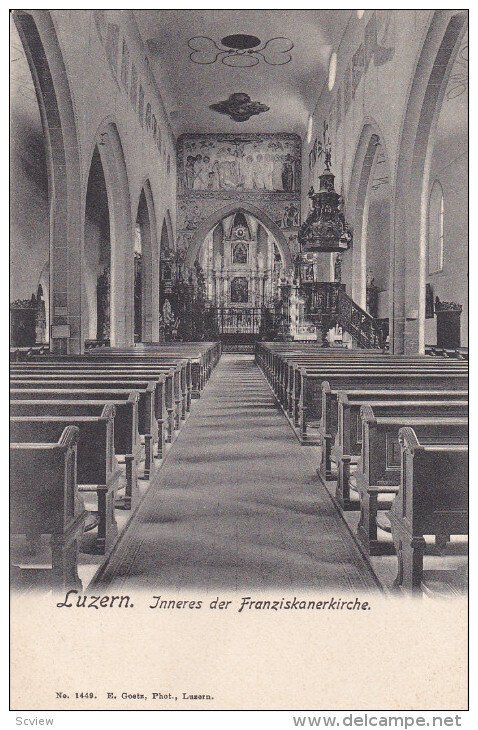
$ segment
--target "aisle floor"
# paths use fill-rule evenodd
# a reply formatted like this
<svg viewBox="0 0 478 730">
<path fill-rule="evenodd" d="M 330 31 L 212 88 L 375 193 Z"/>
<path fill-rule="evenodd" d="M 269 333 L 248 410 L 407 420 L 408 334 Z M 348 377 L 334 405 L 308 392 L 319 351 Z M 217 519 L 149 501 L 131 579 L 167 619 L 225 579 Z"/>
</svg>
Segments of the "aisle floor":
<svg viewBox="0 0 478 730">
<path fill-rule="evenodd" d="M 191 414 L 113 553 L 95 583 L 103 589 L 127 590 L 132 588 L 185 590 L 199 588 L 206 592 L 218 589 L 294 590 L 298 589 L 348 591 L 378 590 L 369 568 L 316 474 L 317 454 L 315 449 L 300 445 L 274 399 L 268 385 L 251 355 L 223 355 L 200 399 L 193 402 Z"/>
</svg>

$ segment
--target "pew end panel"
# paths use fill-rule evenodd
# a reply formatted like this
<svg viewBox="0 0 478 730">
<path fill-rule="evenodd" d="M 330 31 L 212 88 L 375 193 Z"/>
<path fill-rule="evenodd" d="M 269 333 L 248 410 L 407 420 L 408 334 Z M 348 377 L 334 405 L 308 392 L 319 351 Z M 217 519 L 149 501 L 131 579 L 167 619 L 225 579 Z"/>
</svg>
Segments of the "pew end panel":
<svg viewBox="0 0 478 730">
<path fill-rule="evenodd" d="M 338 414 L 337 431 L 335 437 L 335 441 L 331 449 L 331 457 L 335 461 L 337 470 L 337 480 L 335 496 L 337 502 L 343 511 L 355 511 L 359 509 L 359 500 L 351 498 L 350 484 L 351 468 L 352 464 L 357 464 L 359 455 L 354 452 L 351 441 L 351 419 L 350 404 L 347 393 L 343 391 L 339 391 L 337 395 L 338 407 Z M 360 425 L 360 437 L 357 433 L 356 439 L 362 443 L 361 432 L 361 422 Z"/>
<path fill-rule="evenodd" d="M 67 416 L 26 416 L 12 417 L 10 422 L 13 440 L 28 443 L 55 441 L 68 423 L 77 427 L 79 431 L 77 447 L 77 474 L 78 492 L 83 493 L 94 493 L 97 499 L 98 511 L 98 528 L 94 549 L 100 554 L 105 554 L 112 548 L 118 533 L 115 515 L 115 495 L 121 485 L 120 480 L 121 473 L 114 455 L 114 424 L 115 408 L 113 404 L 105 404 L 101 417 L 76 416 L 72 414 Z"/>
<path fill-rule="evenodd" d="M 363 547 L 372 555 L 393 554 L 394 550 L 391 542 L 381 542 L 377 536 L 377 514 L 379 509 L 384 510 L 390 509 L 400 486 L 402 458 L 398 437 L 399 429 L 407 424 L 413 427 L 424 443 L 439 448 L 449 445 L 460 446 L 467 442 L 467 418 L 453 417 L 414 417 L 405 415 L 390 417 L 376 417 L 371 406 L 361 406 L 362 430 L 362 455 L 357 464 L 356 484 L 360 499 L 360 519 L 358 529 L 358 536 Z"/>
<path fill-rule="evenodd" d="M 82 589 L 78 573 L 78 556 L 87 513 L 82 498 L 77 489 L 77 447 L 79 432 L 77 427 L 69 425 L 65 427 L 56 443 L 10 443 L 10 529 L 12 535 L 25 535 L 27 542 L 27 552 L 32 555 L 38 550 L 42 534 L 50 535 L 51 559 L 51 586 L 53 590 L 63 591 L 71 588 Z"/>
<path fill-rule="evenodd" d="M 191 362 L 191 374 L 192 382 L 191 399 L 199 399 L 201 394 L 201 368 L 199 360 L 193 359 Z"/>
<path fill-rule="evenodd" d="M 394 585 L 396 589 L 421 595 L 424 576 L 423 563 L 426 548 L 425 535 L 434 535 L 437 546 L 444 547 L 452 535 L 468 535 L 468 446 L 464 444 L 427 444 L 420 440 L 413 428 L 405 427 L 399 430 L 399 439 L 401 450 L 401 475 L 399 489 L 389 514 L 398 563 L 398 570 Z"/>
<path fill-rule="evenodd" d="M 321 421 L 322 409 L 321 386 L 323 381 L 308 377 L 306 369 L 300 367 L 300 389 L 298 413 L 298 433 L 300 442 L 304 445 L 316 445 L 320 444 L 320 438 L 318 431 Z M 311 428 L 315 429 L 317 433 L 313 434 L 309 433 Z"/>
<path fill-rule="evenodd" d="M 337 471 L 333 470 L 332 465 L 332 450 L 335 437 L 337 430 L 337 409 L 332 407 L 332 401 L 337 399 L 337 394 L 331 390 L 329 381 L 323 381 L 321 387 L 321 416 L 319 430 L 319 442 L 321 449 L 321 458 L 318 472 L 320 477 L 325 481 L 338 479 Z"/>
</svg>

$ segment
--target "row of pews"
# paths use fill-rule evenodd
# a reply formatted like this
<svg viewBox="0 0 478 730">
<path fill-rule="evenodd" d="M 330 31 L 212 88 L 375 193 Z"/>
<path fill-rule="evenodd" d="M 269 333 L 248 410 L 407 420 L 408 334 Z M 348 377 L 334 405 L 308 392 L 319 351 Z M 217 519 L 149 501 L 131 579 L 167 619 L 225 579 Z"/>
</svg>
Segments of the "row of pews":
<svg viewBox="0 0 478 730">
<path fill-rule="evenodd" d="M 468 351 L 468 347 L 446 348 L 435 346 L 437 345 L 425 345 L 425 355 L 436 357 L 452 358 L 457 359 L 468 360 L 469 353 Z"/>
<path fill-rule="evenodd" d="M 147 343 L 124 349 L 105 347 L 90 350 L 84 355 L 59 356 L 32 353 L 26 362 L 11 362 L 10 396 L 11 535 L 22 543 L 17 553 L 15 577 L 19 579 L 35 566 L 35 557 L 44 554 L 44 535 L 50 538 L 51 555 L 48 578 L 54 588 L 79 587 L 78 558 L 87 536 L 95 554 L 108 556 L 118 536 L 117 510 L 132 510 L 138 504 L 140 495 L 138 480 L 149 481 L 190 411 L 192 400 L 199 397 L 221 354 L 220 343 Z"/>
<path fill-rule="evenodd" d="M 467 360 L 385 354 L 367 350 L 322 349 L 315 344 L 290 343 L 256 343 L 256 361 L 263 371 L 279 403 L 302 444 L 320 447 L 319 476 L 332 491 L 336 506 L 345 514 L 355 512 L 360 515 L 356 529 L 356 539 L 366 556 L 397 555 L 398 569 L 393 588 L 420 593 L 424 587 L 424 555 L 443 555 L 452 538 L 468 534 L 468 367 Z"/>
</svg>

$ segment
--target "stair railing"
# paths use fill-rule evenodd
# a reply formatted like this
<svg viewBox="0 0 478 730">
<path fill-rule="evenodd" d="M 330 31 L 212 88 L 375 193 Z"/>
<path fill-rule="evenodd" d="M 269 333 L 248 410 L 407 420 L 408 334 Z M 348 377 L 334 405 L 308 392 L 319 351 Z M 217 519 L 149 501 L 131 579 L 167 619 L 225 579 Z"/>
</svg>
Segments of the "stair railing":
<svg viewBox="0 0 478 730">
<path fill-rule="evenodd" d="M 350 334 L 360 347 L 368 349 L 379 349 L 384 350 L 386 340 L 384 322 L 377 320 L 367 312 L 356 304 L 351 297 L 347 295 L 343 289 L 339 289 L 337 304 L 338 306 L 338 323 L 344 330 Z"/>
</svg>

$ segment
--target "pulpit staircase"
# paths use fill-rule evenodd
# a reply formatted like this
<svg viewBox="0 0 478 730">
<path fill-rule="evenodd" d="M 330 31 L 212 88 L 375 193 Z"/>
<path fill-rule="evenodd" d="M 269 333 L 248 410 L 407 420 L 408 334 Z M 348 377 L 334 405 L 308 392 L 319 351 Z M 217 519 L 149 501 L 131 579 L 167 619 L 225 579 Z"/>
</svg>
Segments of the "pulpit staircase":
<svg viewBox="0 0 478 730">
<path fill-rule="evenodd" d="M 312 322 L 321 328 L 323 345 L 327 346 L 327 333 L 333 326 L 339 326 L 352 337 L 354 347 L 385 351 L 387 338 L 388 321 L 375 318 L 357 304 L 345 291 L 345 285 L 334 282 L 303 282 L 300 287 L 300 294 L 305 300 L 305 316 Z"/>
</svg>

